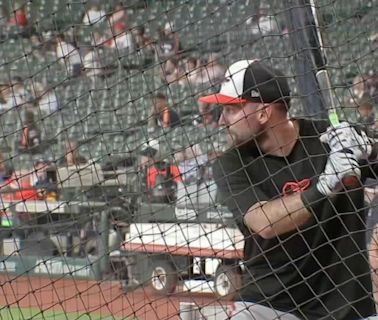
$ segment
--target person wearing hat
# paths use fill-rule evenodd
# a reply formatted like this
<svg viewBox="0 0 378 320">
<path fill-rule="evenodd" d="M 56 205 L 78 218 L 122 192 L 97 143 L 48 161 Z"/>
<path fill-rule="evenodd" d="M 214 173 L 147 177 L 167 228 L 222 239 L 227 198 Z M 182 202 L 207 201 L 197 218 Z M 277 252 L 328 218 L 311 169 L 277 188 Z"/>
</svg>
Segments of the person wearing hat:
<svg viewBox="0 0 378 320">
<path fill-rule="evenodd" d="M 146 178 L 145 183 L 146 193 L 150 201 L 161 203 L 167 203 L 174 200 L 177 186 L 177 183 L 182 181 L 180 172 L 178 167 L 165 159 L 161 159 L 159 149 L 159 145 L 158 141 L 153 139 L 148 142 L 140 152 L 139 155 L 141 156 L 139 166 L 141 171 Z"/>
<path fill-rule="evenodd" d="M 180 40 L 179 35 L 175 30 L 174 22 L 166 22 L 165 26 L 159 30 L 157 43 L 156 47 L 157 53 L 158 58 L 163 61 L 174 57 L 179 60 L 179 55 L 182 48 Z"/>
<path fill-rule="evenodd" d="M 229 149 L 214 162 L 213 170 L 220 197 L 232 212 L 245 238 L 242 279 L 242 286 L 238 289 L 231 319 L 360 319 L 374 314 L 371 281 L 365 241 L 364 195 L 362 188 L 347 190 L 340 181 L 354 176 L 363 180 L 369 169 L 360 167 L 360 163 L 371 151 L 366 136 L 344 122 L 334 127 L 329 127 L 326 121 L 289 118 L 288 113 L 290 105 L 290 90 L 286 76 L 260 61 L 254 60 L 242 60 L 231 65 L 226 72 L 219 93 L 201 97 L 200 102 L 218 104 L 223 106 L 219 124 L 227 129 Z"/>
</svg>

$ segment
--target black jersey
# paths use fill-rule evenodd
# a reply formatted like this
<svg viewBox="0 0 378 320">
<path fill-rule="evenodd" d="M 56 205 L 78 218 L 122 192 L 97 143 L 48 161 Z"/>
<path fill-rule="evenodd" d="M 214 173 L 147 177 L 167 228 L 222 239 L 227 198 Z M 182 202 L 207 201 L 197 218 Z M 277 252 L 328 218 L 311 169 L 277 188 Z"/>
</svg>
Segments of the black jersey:
<svg viewBox="0 0 378 320">
<path fill-rule="evenodd" d="M 261 154 L 256 148 L 246 146 L 229 150 L 215 162 L 213 170 L 221 197 L 234 215 L 245 237 L 244 258 L 245 271 L 243 275 L 243 285 L 238 299 L 262 304 L 276 309 L 290 312 L 304 319 L 359 319 L 374 314 L 370 272 L 367 256 L 365 238 L 364 196 L 362 189 L 323 199 L 312 219 L 298 230 L 281 235 L 271 239 L 264 239 L 248 230 L 243 222 L 243 216 L 251 206 L 258 202 L 272 200 L 294 192 L 299 192 L 316 183 L 319 175 L 324 169 L 327 159 L 328 145 L 321 143 L 318 134 L 325 131 L 328 124 L 324 121 L 314 121 L 299 119 L 300 138 L 287 158 Z"/>
</svg>

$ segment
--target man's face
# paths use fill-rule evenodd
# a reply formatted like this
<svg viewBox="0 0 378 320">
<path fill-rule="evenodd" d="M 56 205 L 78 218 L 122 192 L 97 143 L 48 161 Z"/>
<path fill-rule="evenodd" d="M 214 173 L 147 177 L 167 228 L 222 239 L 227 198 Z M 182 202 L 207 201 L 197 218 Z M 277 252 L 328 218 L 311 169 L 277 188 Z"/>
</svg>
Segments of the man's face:
<svg viewBox="0 0 378 320">
<path fill-rule="evenodd" d="M 247 104 L 224 105 L 223 108 L 222 114 L 219 120 L 219 125 L 227 128 L 227 134 L 228 145 L 233 146 L 240 145 L 249 141 L 253 141 L 263 130 L 262 126 L 258 120 L 258 109 L 261 104 L 257 103 L 245 103 Z"/>
</svg>

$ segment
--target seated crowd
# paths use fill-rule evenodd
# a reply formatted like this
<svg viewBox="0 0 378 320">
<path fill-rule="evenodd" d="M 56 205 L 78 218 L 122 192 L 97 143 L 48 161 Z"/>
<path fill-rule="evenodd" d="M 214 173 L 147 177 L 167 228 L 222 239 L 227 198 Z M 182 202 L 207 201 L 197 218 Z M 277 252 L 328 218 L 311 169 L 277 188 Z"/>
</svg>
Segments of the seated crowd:
<svg viewBox="0 0 378 320">
<path fill-rule="evenodd" d="M 23 34 L 23 38 L 29 39 L 33 49 L 32 54 L 36 56 L 53 56 L 56 62 L 65 67 L 72 78 L 79 82 L 82 78 L 103 79 L 109 75 L 109 71 L 98 56 L 98 50 L 112 50 L 120 59 L 131 52 L 141 52 L 154 58 L 159 68 L 160 87 L 176 85 L 185 90 L 192 90 L 192 86 L 205 86 L 209 88 L 219 85 L 223 79 L 226 68 L 223 55 L 213 52 L 199 55 L 194 52 L 184 52 L 185 45 L 173 21 L 163 21 L 163 27 L 157 30 L 146 30 L 143 25 L 134 26 L 132 19 L 124 6 L 118 5 L 108 14 L 100 4 L 88 4 L 81 23 L 85 26 L 93 26 L 91 37 L 91 45 L 80 47 L 71 34 L 54 34 L 44 35 L 34 32 Z M 5 113 L 16 109 L 21 121 L 20 130 L 14 130 L 19 136 L 14 149 L 21 153 L 44 154 L 44 135 L 39 118 L 40 114 L 53 114 L 60 111 L 59 100 L 53 87 L 48 83 L 34 82 L 32 88 L 27 88 L 22 77 L 17 76 L 0 86 L 0 111 Z M 146 182 L 147 188 L 154 189 L 157 179 L 150 177 L 168 168 L 174 182 L 178 184 L 187 184 L 191 181 L 202 181 L 204 177 L 210 178 L 211 174 L 203 170 L 215 155 L 202 152 L 198 146 L 177 151 L 172 159 L 162 159 L 150 156 Z M 161 129 L 165 133 L 181 125 L 183 121 L 179 106 L 171 105 L 166 94 L 153 92 L 150 101 L 150 109 L 146 125 L 149 133 Z M 354 106 L 358 114 L 357 121 L 375 131 L 378 125 L 375 120 L 375 107 L 370 98 L 377 87 L 376 75 L 354 80 L 355 100 L 345 102 Z M 194 113 L 199 116 L 191 124 L 199 128 L 214 129 L 218 128 L 219 108 L 212 105 L 199 103 L 193 105 Z M 47 165 L 43 162 L 35 163 L 32 171 L 58 165 L 70 166 L 79 163 L 85 163 L 87 159 L 75 153 L 79 145 L 72 141 L 65 145 L 65 158 L 61 162 Z M 5 23 L 24 29 L 28 27 L 26 8 L 20 8 L 15 15 L 15 19 L 8 19 Z M 2 181 L 5 185 L 20 178 L 11 175 Z M 158 37 L 149 36 L 156 32 Z M 33 177 L 32 181 L 40 181 Z"/>
</svg>

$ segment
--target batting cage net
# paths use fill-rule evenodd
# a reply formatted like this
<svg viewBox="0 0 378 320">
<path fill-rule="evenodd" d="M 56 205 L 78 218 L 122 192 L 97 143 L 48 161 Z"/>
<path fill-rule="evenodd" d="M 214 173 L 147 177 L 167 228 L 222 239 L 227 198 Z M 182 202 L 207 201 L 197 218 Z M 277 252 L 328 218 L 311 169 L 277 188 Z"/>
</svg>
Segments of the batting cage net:
<svg viewBox="0 0 378 320">
<path fill-rule="evenodd" d="M 373 319 L 375 312 L 374 295 L 378 262 L 376 195 L 376 112 L 378 81 L 377 73 L 378 5 L 377 0 L 264 0 L 176 0 L 85 1 L 53 0 L 0 0 L 0 135 L 1 248 L 0 267 L 0 319 L 296 319 Z"/>
</svg>

